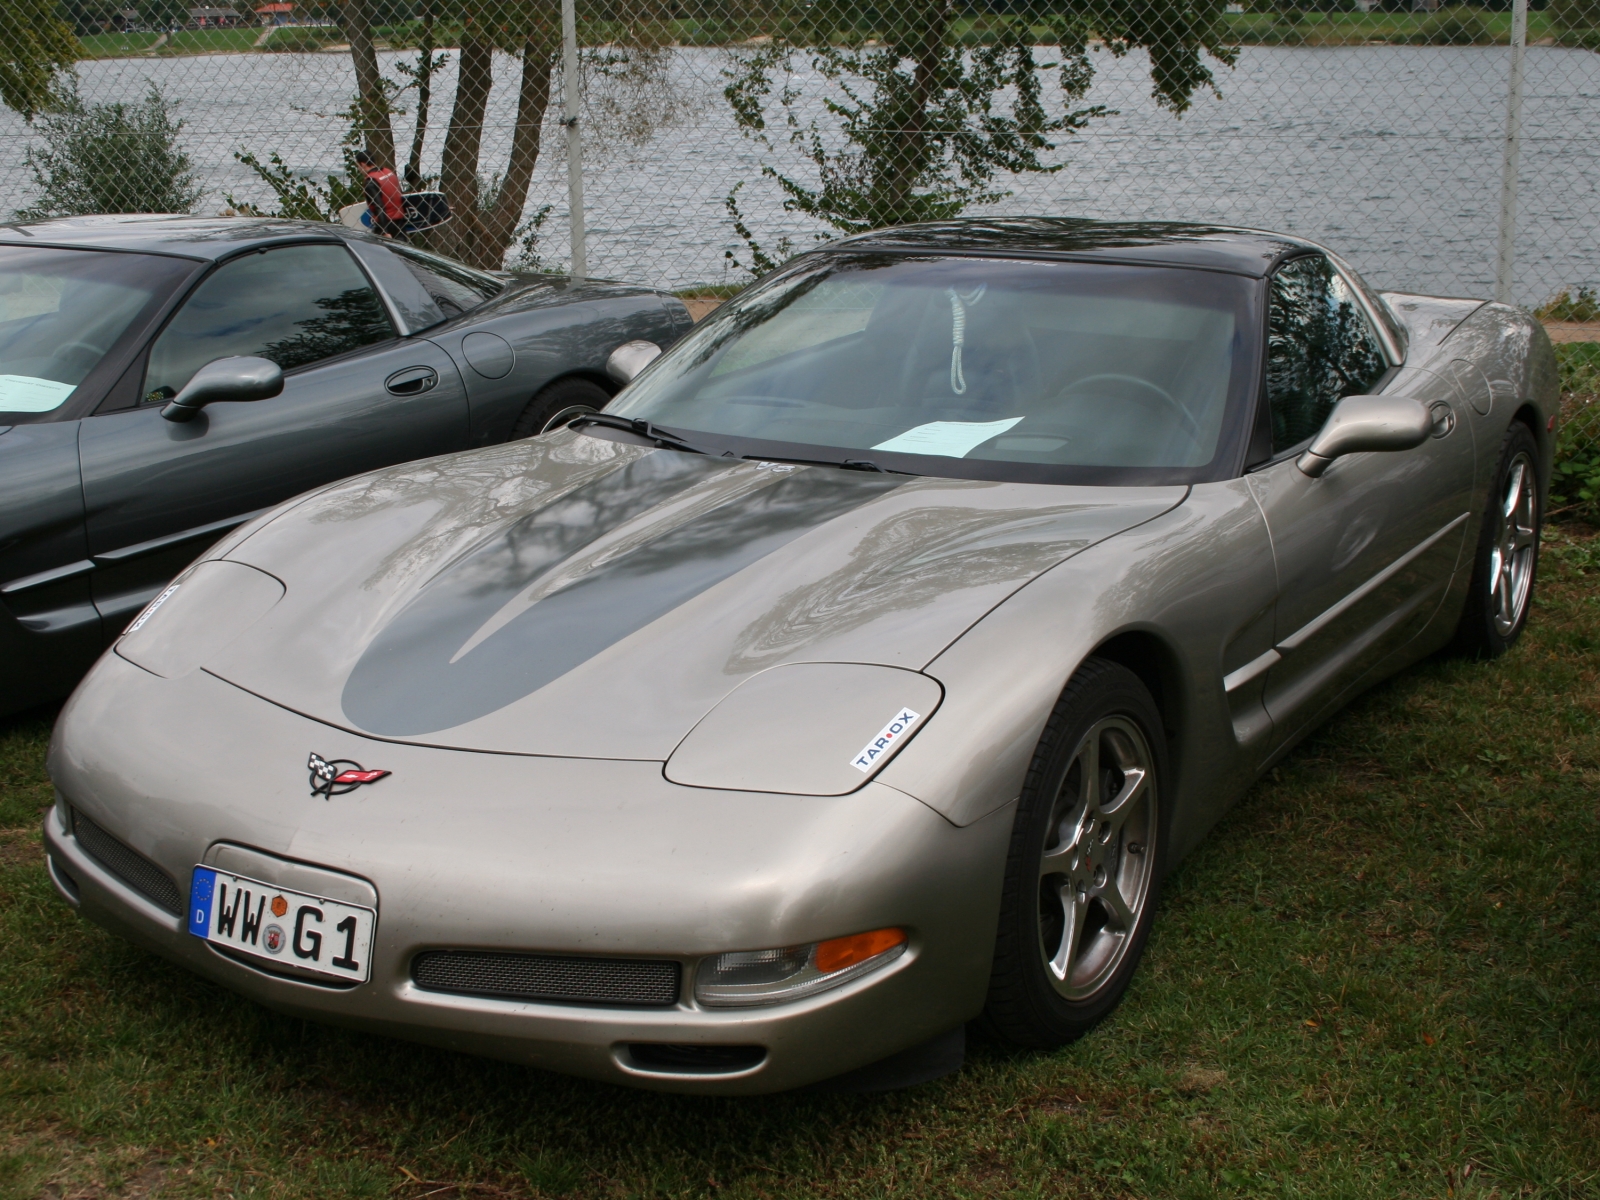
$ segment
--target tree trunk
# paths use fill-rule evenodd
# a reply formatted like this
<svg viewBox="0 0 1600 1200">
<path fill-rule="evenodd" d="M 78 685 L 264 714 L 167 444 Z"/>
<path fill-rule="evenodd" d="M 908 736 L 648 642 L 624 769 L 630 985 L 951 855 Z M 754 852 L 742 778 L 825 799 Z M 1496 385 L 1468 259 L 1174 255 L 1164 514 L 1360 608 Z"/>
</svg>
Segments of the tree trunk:
<svg viewBox="0 0 1600 1200">
<path fill-rule="evenodd" d="M 394 142 L 388 104 L 372 43 L 370 13 L 366 0 L 341 0 L 343 22 L 350 46 L 358 87 L 357 111 L 366 149 L 379 164 L 392 169 L 396 164 Z"/>
<path fill-rule="evenodd" d="M 492 82 L 492 44 L 471 20 L 463 30 L 458 61 L 458 79 L 454 106 L 443 152 L 441 186 L 453 214 L 452 222 L 442 228 L 444 248 L 464 261 L 475 264 L 482 240 L 479 207 L 479 169 L 483 124 Z"/>
<path fill-rule="evenodd" d="M 910 194 L 925 175 L 930 151 L 927 138 L 928 108 L 940 86 L 948 24 L 952 16 L 950 0 L 936 0 L 913 24 L 905 51 L 914 63 L 912 84 L 889 142 L 895 147 L 882 197 L 882 211 L 875 216 L 884 224 L 902 223 L 915 217 L 907 211 Z"/>
<path fill-rule="evenodd" d="M 530 38 L 524 45 L 517 122 L 506 173 L 498 192 L 494 209 L 483 217 L 483 259 L 493 258 L 492 267 L 499 268 L 511 244 L 520 221 L 532 175 L 540 153 L 543 122 L 550 99 L 552 75 L 559 62 L 561 44 L 549 36 Z"/>
<path fill-rule="evenodd" d="M 421 184 L 421 162 L 429 116 L 434 47 L 434 12 L 431 4 L 423 4 L 423 25 L 419 55 L 419 72 L 417 78 L 417 114 L 410 152 L 405 173 L 406 185 L 415 188 Z"/>
</svg>

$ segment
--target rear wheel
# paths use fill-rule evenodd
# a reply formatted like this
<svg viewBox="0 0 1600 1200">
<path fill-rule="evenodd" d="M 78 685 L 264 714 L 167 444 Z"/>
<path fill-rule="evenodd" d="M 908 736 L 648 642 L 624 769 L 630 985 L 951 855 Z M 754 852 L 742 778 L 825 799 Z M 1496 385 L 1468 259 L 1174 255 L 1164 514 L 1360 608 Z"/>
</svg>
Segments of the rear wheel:
<svg viewBox="0 0 1600 1200">
<path fill-rule="evenodd" d="M 1540 528 L 1542 519 L 1537 444 L 1531 432 L 1518 421 L 1505 433 L 1475 554 L 1469 595 L 1457 629 L 1456 645 L 1466 653 L 1486 658 L 1499 657 L 1515 643 L 1526 623 L 1531 606 L 1538 556 Z"/>
<path fill-rule="evenodd" d="M 1081 1037 L 1116 1006 L 1129 982 L 1147 941 L 1159 884 L 1164 832 L 1160 785 L 1166 771 L 1160 716 L 1148 691 L 1132 672 L 1107 660 L 1089 659 L 1071 680 L 1054 710 L 1035 755 L 1015 820 L 985 1019 L 995 1033 L 1015 1044 L 1046 1049 Z"/>
<path fill-rule="evenodd" d="M 511 439 L 516 440 L 560 429 L 576 417 L 602 409 L 611 399 L 610 393 L 589 379 L 571 377 L 553 382 L 538 392 L 520 415 L 512 431 Z"/>
</svg>

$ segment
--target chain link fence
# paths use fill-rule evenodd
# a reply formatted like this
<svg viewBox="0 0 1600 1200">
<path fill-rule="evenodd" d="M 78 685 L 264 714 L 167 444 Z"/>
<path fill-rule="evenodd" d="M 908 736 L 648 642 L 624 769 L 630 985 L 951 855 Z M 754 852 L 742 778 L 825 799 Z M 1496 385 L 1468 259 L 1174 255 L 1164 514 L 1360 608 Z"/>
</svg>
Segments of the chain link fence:
<svg viewBox="0 0 1600 1200">
<path fill-rule="evenodd" d="M 1434 0 L 1243 0 L 565 0 L 204 0 L 7 0 L 0 37 L 0 214 L 105 211 L 257 212 L 330 219 L 364 197 L 353 149 L 364 147 L 415 191 L 442 190 L 455 217 L 423 238 L 466 261 L 643 281 L 714 299 L 787 255 L 850 229 L 962 213 L 1222 222 L 1285 230 L 1331 244 L 1382 288 L 1509 299 L 1540 312 L 1559 342 L 1568 385 L 1567 461 L 1582 464 L 1562 503 L 1600 492 L 1600 240 L 1600 0 L 1524 0 L 1442 7 Z"/>
</svg>

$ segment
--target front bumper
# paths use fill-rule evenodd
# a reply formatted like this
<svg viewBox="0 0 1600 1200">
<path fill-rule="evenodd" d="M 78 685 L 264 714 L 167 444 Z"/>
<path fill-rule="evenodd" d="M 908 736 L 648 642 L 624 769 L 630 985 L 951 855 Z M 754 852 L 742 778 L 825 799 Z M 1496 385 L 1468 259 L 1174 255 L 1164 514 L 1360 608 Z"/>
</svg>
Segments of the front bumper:
<svg viewBox="0 0 1600 1200">
<path fill-rule="evenodd" d="M 222 955 L 90 853 L 54 809 L 46 821 L 46 846 L 58 888 L 85 916 L 252 999 L 287 1013 L 616 1083 L 680 1091 L 754 1093 L 784 1090 L 838 1075 L 928 1040 L 977 1014 L 987 987 L 1011 809 L 959 829 L 906 794 L 876 782 L 847 797 L 796 797 L 687 788 L 664 780 L 660 763 L 489 755 L 370 740 L 299 716 L 201 672 L 165 681 L 108 654 L 61 715 L 49 765 L 58 788 L 77 810 L 170 875 L 186 898 L 190 869 L 222 852 L 250 855 L 263 881 L 293 888 L 307 867 L 342 873 L 378 894 L 371 980 L 354 988 L 336 988 L 267 972 Z M 410 974 L 417 953 L 444 948 L 676 960 L 683 980 L 675 1005 L 656 1008 L 493 999 L 421 989 Z M 909 930 L 909 950 L 886 967 L 821 994 L 788 1004 L 732 1009 L 704 1008 L 693 999 L 694 970 L 703 957 L 729 950 L 791 945 L 891 925 Z M 311 796 L 305 763 L 311 751 L 392 771 L 380 783 L 329 799 Z M 759 1047 L 736 1064 L 668 1063 L 639 1047 Z"/>
</svg>

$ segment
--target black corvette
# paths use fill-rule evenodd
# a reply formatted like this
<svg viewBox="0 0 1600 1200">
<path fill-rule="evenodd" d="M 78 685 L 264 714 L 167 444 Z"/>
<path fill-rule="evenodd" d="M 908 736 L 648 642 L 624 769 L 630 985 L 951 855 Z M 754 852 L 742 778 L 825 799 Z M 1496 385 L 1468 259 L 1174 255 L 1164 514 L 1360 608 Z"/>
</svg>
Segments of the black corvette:
<svg viewBox="0 0 1600 1200">
<path fill-rule="evenodd" d="M 0 715 L 64 695 L 137 611 L 210 542 L 251 517 L 309 489 L 390 464 L 528 435 L 605 404 L 619 384 L 605 369 L 616 348 L 634 340 L 666 347 L 692 325 L 683 303 L 665 292 L 607 282 L 490 274 L 340 226 L 277 220 L 135 216 L 78 218 L 0 228 Z"/>
</svg>

